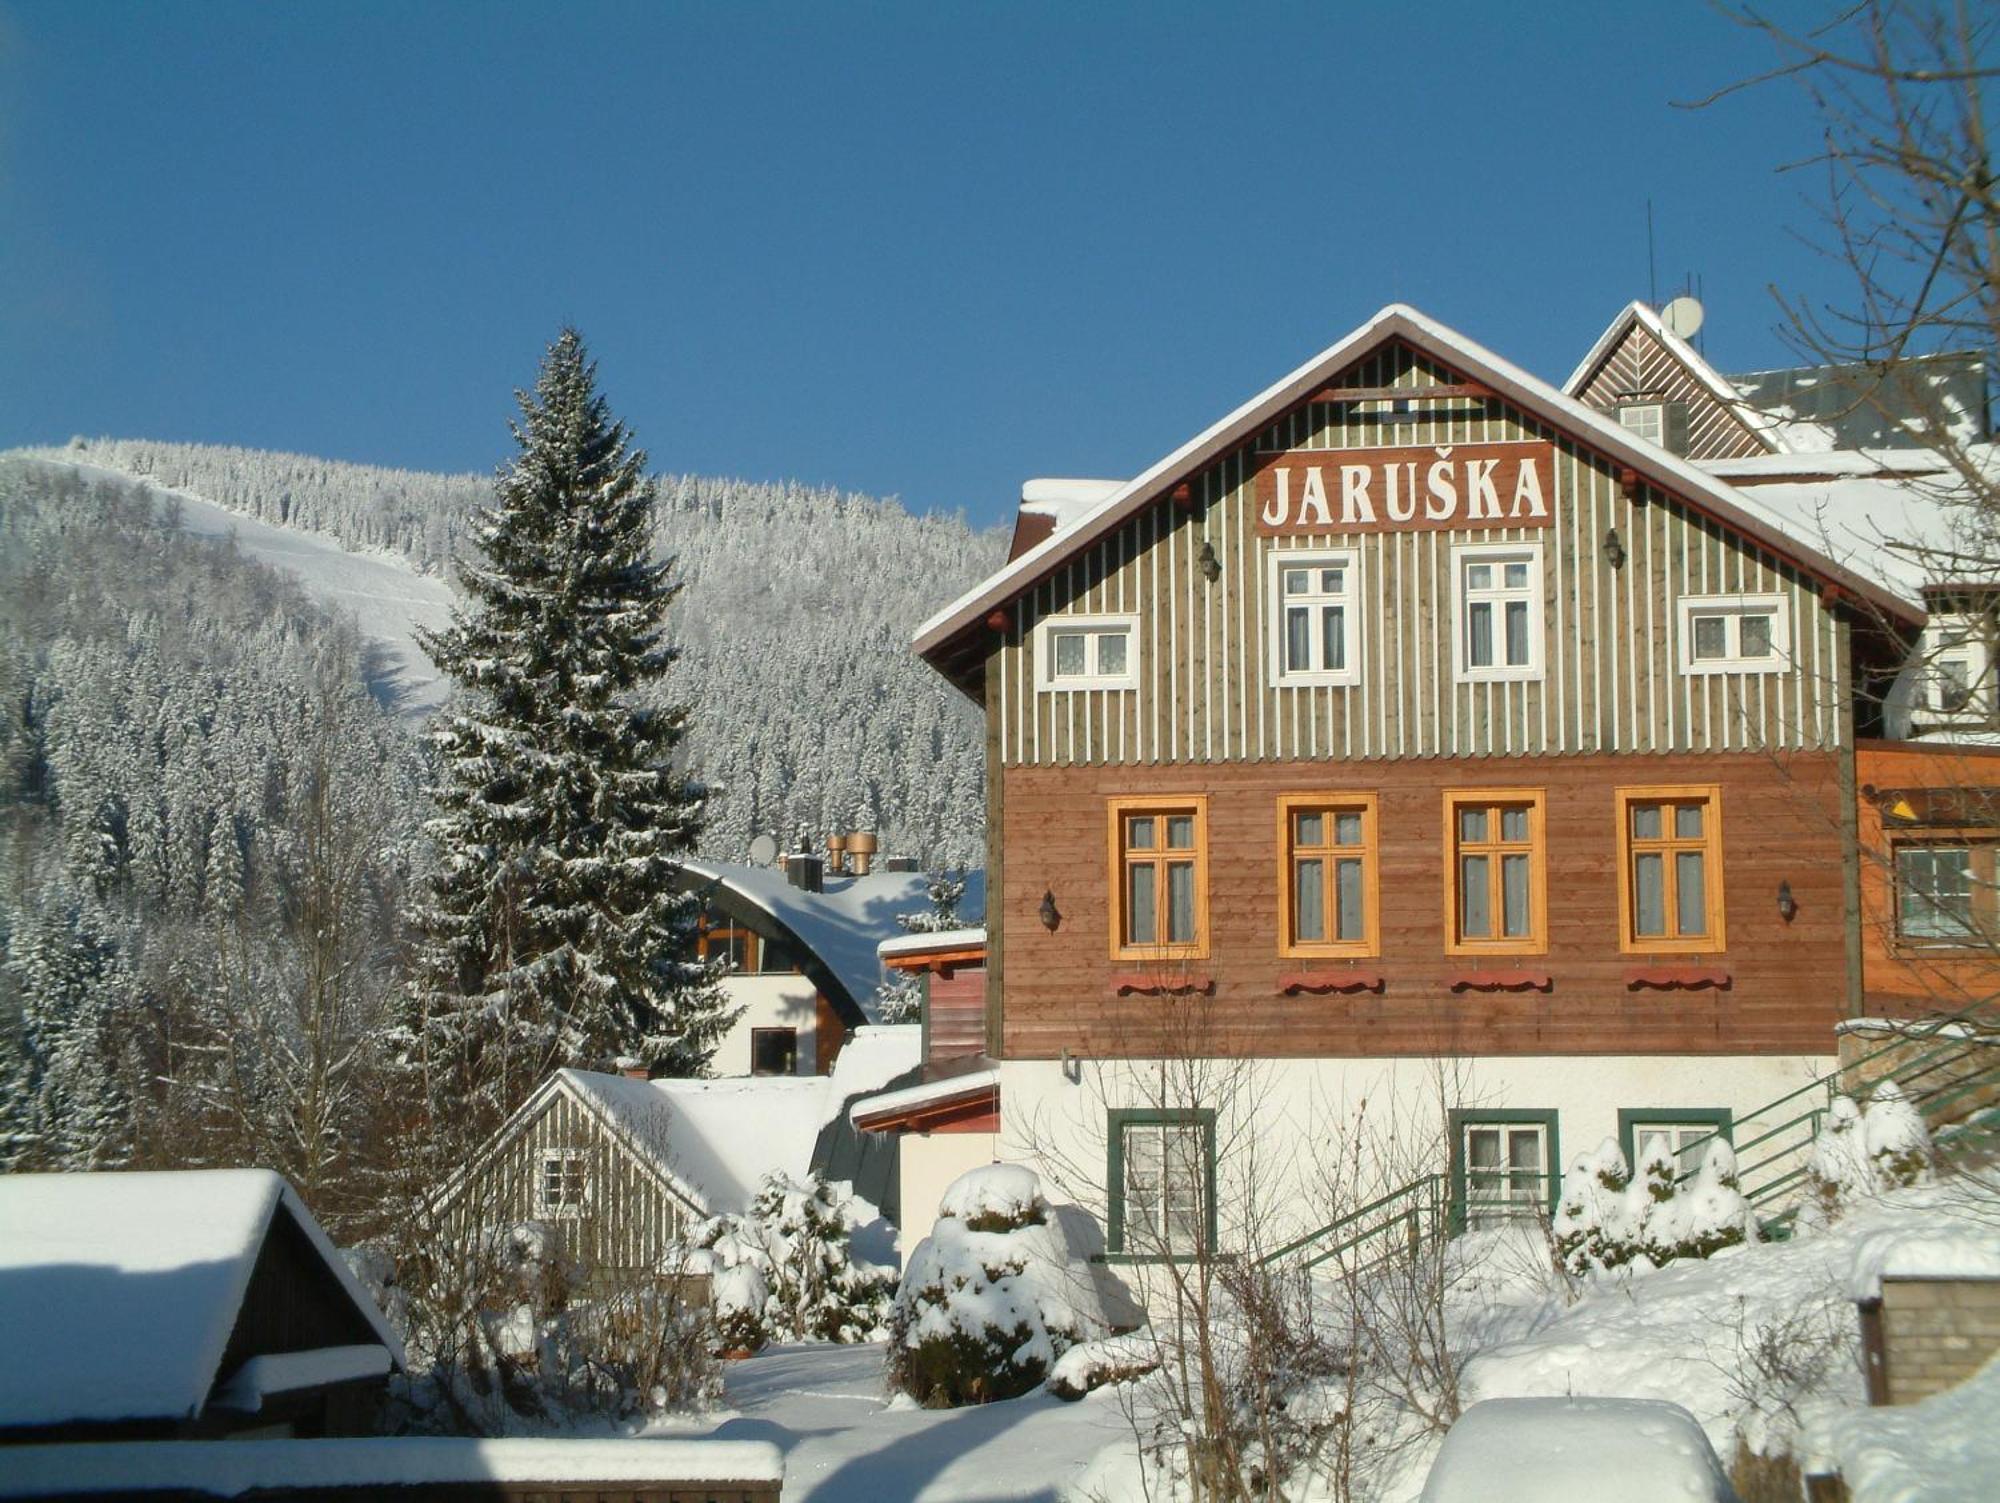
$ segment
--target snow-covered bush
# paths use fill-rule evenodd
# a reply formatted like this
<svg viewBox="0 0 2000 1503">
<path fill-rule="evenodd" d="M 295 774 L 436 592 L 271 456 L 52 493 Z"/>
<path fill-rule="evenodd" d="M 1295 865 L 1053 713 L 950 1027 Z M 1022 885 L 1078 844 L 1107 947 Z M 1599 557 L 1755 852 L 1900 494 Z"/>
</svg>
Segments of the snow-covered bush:
<svg viewBox="0 0 2000 1503">
<path fill-rule="evenodd" d="M 1730 1145 L 1719 1137 L 1711 1141 L 1693 1178 L 1681 1187 L 1679 1195 L 1685 1210 L 1677 1256 L 1683 1258 L 1706 1258 L 1723 1249 L 1756 1240 L 1757 1228 L 1754 1214 L 1739 1185 L 1736 1158 Z"/>
<path fill-rule="evenodd" d="M 1872 1092 L 1864 1117 L 1865 1147 L 1878 1189 L 1888 1189 L 1928 1182 L 1932 1175 L 1932 1143 L 1921 1113 L 1893 1080 L 1884 1080 Z"/>
<path fill-rule="evenodd" d="M 1079 1308 L 1075 1295 L 1089 1284 L 1089 1271 L 1076 1261 L 1031 1170 L 999 1163 L 967 1172 L 946 1189 L 932 1233 L 910 1255 L 890 1322 L 889 1385 L 931 1408 L 1015 1398 L 1040 1385 L 1063 1352 L 1080 1341 L 1105 1333 L 1094 1317 Z"/>
<path fill-rule="evenodd" d="M 1632 1208 L 1638 1212 L 1634 1219 L 1638 1248 L 1655 1268 L 1675 1259 L 1685 1236 L 1686 1211 L 1677 1194 L 1677 1164 L 1673 1152 L 1658 1145 L 1639 1165 L 1633 1188 Z"/>
<path fill-rule="evenodd" d="M 1636 1249 L 1628 1233 L 1627 1195 L 1632 1181 L 1617 1140 L 1606 1137 L 1593 1153 L 1581 1154 L 1572 1160 L 1565 1174 L 1558 1209 L 1550 1227 L 1556 1256 L 1566 1269 L 1578 1275 L 1619 1266 L 1629 1261 Z"/>
<path fill-rule="evenodd" d="M 1711 1141 L 1694 1175 L 1678 1181 L 1674 1157 L 1662 1148 L 1650 1155 L 1636 1180 L 1628 1172 L 1622 1150 L 1608 1138 L 1592 1153 L 1574 1158 L 1566 1174 L 1558 1212 L 1550 1225 L 1556 1256 L 1570 1273 L 1581 1276 L 1626 1266 L 1643 1272 L 1680 1259 L 1705 1258 L 1724 1248 L 1756 1238 L 1755 1218 L 1738 1185 L 1735 1153 L 1719 1138 Z"/>
<path fill-rule="evenodd" d="M 753 1350 L 772 1339 L 860 1342 L 884 1338 L 894 1273 L 854 1257 L 849 1241 L 854 1219 L 850 1203 L 819 1176 L 803 1184 L 778 1171 L 766 1176 L 747 1213 L 714 1218 L 699 1238 L 714 1271 L 716 1309 L 724 1350 Z"/>
<path fill-rule="evenodd" d="M 1804 1217 L 1808 1225 L 1823 1227 L 1839 1219 L 1861 1199 L 1892 1188 L 1927 1182 L 1933 1174 L 1933 1151 L 1930 1137 L 1920 1112 L 1894 1081 L 1883 1081 L 1873 1090 L 1865 1109 L 1849 1096 L 1834 1096 L 1814 1142 L 1808 1168 L 1810 1194 Z"/>
<path fill-rule="evenodd" d="M 1157 1338 L 1147 1329 L 1079 1343 L 1069 1348 L 1057 1360 L 1046 1383 L 1047 1390 L 1056 1397 L 1072 1402 L 1103 1386 L 1133 1380 L 1155 1371 L 1163 1360 Z"/>
</svg>

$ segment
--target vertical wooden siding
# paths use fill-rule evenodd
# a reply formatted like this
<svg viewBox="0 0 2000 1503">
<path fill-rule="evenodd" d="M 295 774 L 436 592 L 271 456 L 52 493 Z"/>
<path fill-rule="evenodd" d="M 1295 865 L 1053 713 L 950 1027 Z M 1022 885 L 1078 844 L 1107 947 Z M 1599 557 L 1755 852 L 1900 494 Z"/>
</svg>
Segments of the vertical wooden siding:
<svg viewBox="0 0 2000 1503">
<path fill-rule="evenodd" d="M 1608 410 L 1635 393 L 1653 394 L 1684 405 L 1688 415 L 1688 457 L 1695 459 L 1740 458 L 1771 452 L 1744 419 L 1723 403 L 1646 329 L 1634 324 L 1577 396 L 1588 405 Z"/>
<path fill-rule="evenodd" d="M 1015 602 L 1013 624 L 993 656 L 999 765 L 1163 764 L 1225 760 L 1429 757 L 1830 748 L 1841 744 L 1845 636 L 1810 579 L 1651 491 L 1628 499 L 1608 465 L 1496 399 L 1446 399 L 1422 422 L 1385 423 L 1386 402 L 1308 405 L 1258 436 L 1255 451 L 1328 450 L 1398 444 L 1449 445 L 1542 438 L 1556 443 L 1555 526 L 1268 539 L 1256 535 L 1252 452 L 1237 452 L 1197 480 L 1191 507 L 1158 503 Z M 1450 550 L 1456 543 L 1543 542 L 1545 677 L 1537 682 L 1462 683 L 1453 679 Z M 1348 687 L 1271 687 L 1267 659 L 1268 559 L 1272 550 L 1351 548 L 1361 559 L 1357 603 L 1363 681 Z M 1790 613 L 1794 662 L 1784 673 L 1687 676 L 1678 671 L 1678 600 L 1691 594 L 1780 593 Z M 1137 690 L 1037 692 L 1032 658 L 1036 624 L 1050 615 L 1128 613 L 1139 616 Z M 1458 377 L 1392 349 L 1354 367 L 1340 384 L 1420 390 Z M 1608 565 L 1601 543 L 1615 526 L 1628 556 L 1621 570 Z M 1222 575 L 1211 585 L 1196 563 L 1203 544 L 1212 545 Z"/>
</svg>

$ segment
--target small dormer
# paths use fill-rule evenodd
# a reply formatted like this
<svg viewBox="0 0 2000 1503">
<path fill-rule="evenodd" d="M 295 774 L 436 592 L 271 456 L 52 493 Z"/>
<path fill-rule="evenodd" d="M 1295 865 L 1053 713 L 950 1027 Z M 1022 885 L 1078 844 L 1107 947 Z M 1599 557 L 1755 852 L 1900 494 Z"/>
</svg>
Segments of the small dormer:
<svg viewBox="0 0 2000 1503">
<path fill-rule="evenodd" d="M 1689 417 L 1687 403 L 1669 399 L 1663 392 L 1620 393 L 1614 410 L 1618 421 L 1627 432 L 1678 455 L 1688 454 Z"/>
<path fill-rule="evenodd" d="M 1927 587 L 1925 594 L 1931 617 L 1921 637 L 1915 669 L 1912 720 L 1916 730 L 1991 729 L 2000 705 L 1995 679 L 1995 591 L 1962 585 Z"/>
</svg>

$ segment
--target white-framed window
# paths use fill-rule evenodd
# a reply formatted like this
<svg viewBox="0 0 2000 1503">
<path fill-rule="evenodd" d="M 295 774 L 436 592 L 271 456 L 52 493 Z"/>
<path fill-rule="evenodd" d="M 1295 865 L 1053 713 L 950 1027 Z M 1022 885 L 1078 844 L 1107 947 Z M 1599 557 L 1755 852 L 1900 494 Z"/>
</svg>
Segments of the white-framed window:
<svg viewBox="0 0 2000 1503">
<path fill-rule="evenodd" d="M 1268 561 L 1270 598 L 1269 649 L 1271 680 L 1276 686 L 1358 684 L 1361 668 L 1359 562 L 1352 551 L 1273 552 Z"/>
<path fill-rule="evenodd" d="M 1476 1227 L 1510 1219 L 1536 1216 L 1549 1206 L 1554 1112 L 1510 1111 L 1482 1115 L 1456 1112 L 1458 1139 L 1455 1145 L 1465 1224 Z"/>
<path fill-rule="evenodd" d="M 1992 652 L 1985 628 L 1978 618 L 1962 614 L 1934 615 L 1923 636 L 1923 704 L 1927 720 L 1985 720 L 1992 713 Z"/>
<path fill-rule="evenodd" d="M 1780 594 L 1684 596 L 1679 603 L 1679 641 L 1682 672 L 1692 674 L 1729 673 L 1777 673 L 1789 668 L 1791 657 L 1790 613 L 1787 598 Z"/>
<path fill-rule="evenodd" d="M 1463 545 L 1452 550 L 1455 673 L 1459 679 L 1480 681 L 1536 679 L 1543 676 L 1544 610 L 1542 580 L 1542 546 L 1538 543 Z"/>
<path fill-rule="evenodd" d="M 1666 440 L 1665 403 L 1629 403 L 1618 408 L 1617 415 L 1620 425 L 1628 432 L 1653 444 L 1664 447 Z"/>
<path fill-rule="evenodd" d="M 1037 688 L 1044 691 L 1126 689 L 1137 688 L 1138 619 L 1135 615 L 1053 616 L 1037 625 L 1035 653 Z"/>
<path fill-rule="evenodd" d="M 574 1219 L 582 1214 L 588 1191 L 587 1154 L 575 1149 L 546 1150 L 541 1154 L 536 1182 L 535 1215 L 542 1219 Z"/>
</svg>

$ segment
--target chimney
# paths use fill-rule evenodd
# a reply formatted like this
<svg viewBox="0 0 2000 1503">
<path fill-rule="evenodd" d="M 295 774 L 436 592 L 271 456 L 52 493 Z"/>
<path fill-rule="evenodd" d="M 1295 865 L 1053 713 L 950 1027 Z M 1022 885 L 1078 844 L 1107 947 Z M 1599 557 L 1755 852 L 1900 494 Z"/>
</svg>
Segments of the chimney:
<svg viewBox="0 0 2000 1503">
<path fill-rule="evenodd" d="M 798 853 L 789 857 L 786 866 L 786 876 L 793 886 L 804 892 L 818 893 L 823 890 L 823 864 L 819 857 L 808 854 Z"/>
<path fill-rule="evenodd" d="M 847 837 L 847 847 L 850 857 L 850 869 L 856 877 L 868 875 L 873 858 L 878 846 L 877 835 L 868 831 L 855 831 Z"/>
<path fill-rule="evenodd" d="M 825 839 L 827 853 L 826 866 L 826 875 L 841 875 L 844 870 L 844 857 L 847 847 L 847 840 L 845 836 L 837 834 L 828 834 Z"/>
<path fill-rule="evenodd" d="M 640 1059 L 627 1056 L 620 1056 L 613 1062 L 617 1071 L 624 1078 L 640 1081 L 646 1081 L 650 1079 L 649 1069 Z"/>
</svg>

